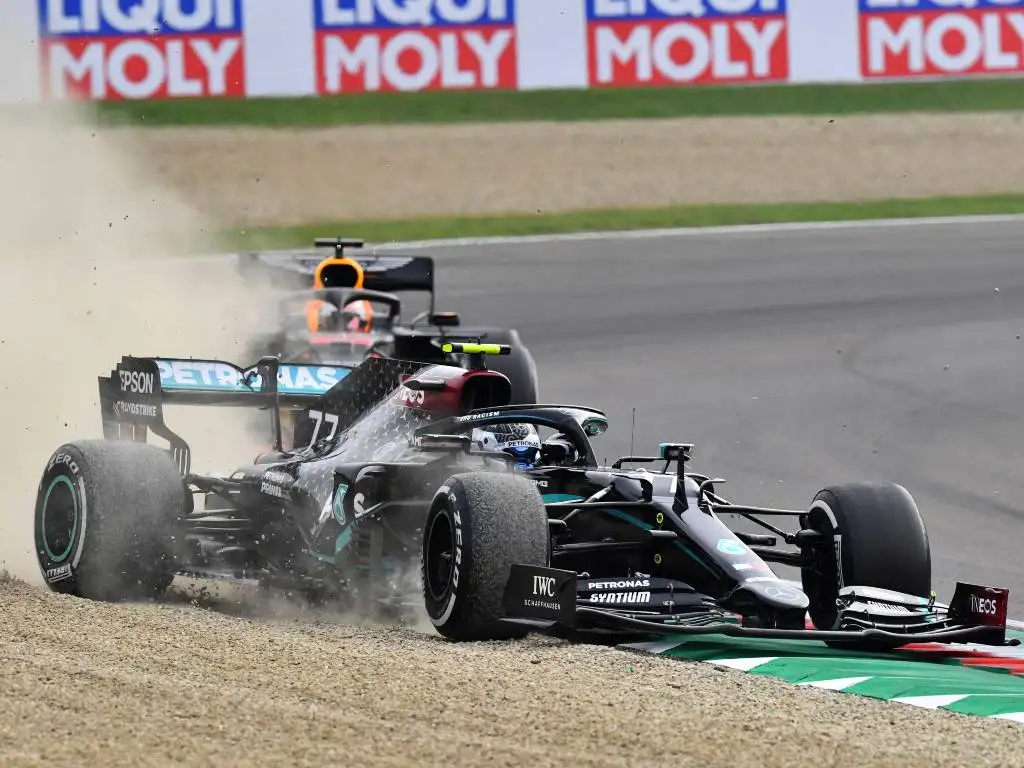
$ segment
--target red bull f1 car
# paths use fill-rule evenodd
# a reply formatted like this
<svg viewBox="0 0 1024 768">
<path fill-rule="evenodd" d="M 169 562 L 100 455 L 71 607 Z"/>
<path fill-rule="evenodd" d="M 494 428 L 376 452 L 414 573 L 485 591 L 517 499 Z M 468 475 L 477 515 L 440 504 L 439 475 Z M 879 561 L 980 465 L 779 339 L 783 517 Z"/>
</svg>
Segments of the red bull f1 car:
<svg viewBox="0 0 1024 768">
<path fill-rule="evenodd" d="M 515 354 L 508 346 L 448 343 L 444 352 L 465 357 L 462 366 L 373 357 L 353 367 L 284 363 L 271 356 L 246 369 L 223 361 L 125 357 L 110 374 L 98 378 L 104 438 L 69 442 L 56 448 L 43 469 L 35 509 L 35 544 L 41 570 L 51 590 L 98 600 L 156 598 L 178 574 L 240 581 L 336 598 L 361 610 L 387 613 L 410 600 L 398 583 L 411 567 L 420 576 L 416 601 L 442 636 L 457 641 L 519 637 L 534 630 L 578 639 L 696 633 L 824 640 L 830 644 L 893 647 L 917 641 L 1005 643 L 1008 590 L 960 582 L 947 605 L 931 592 L 931 560 L 925 523 L 909 492 L 899 485 L 856 482 L 821 489 L 805 509 L 785 510 L 731 503 L 719 494 L 720 478 L 692 470 L 692 444 L 664 443 L 652 455 L 626 456 L 607 466 L 599 464 L 592 444 L 609 426 L 604 412 L 580 405 L 512 403 L 509 377 L 486 366 L 486 357 Z M 164 420 L 170 405 L 238 407 L 269 410 L 276 444 L 249 464 L 209 475 L 192 471 L 189 445 Z M 736 532 L 722 522 L 724 513 L 757 522 L 764 534 Z M 283 445 L 279 414 L 294 411 L 294 444 Z M 799 586 L 777 578 L 772 563 L 800 568 Z"/>
<path fill-rule="evenodd" d="M 538 397 L 538 375 L 533 359 L 516 330 L 481 326 L 465 327 L 456 311 L 437 311 L 435 304 L 435 264 L 432 256 L 392 254 L 352 255 L 365 246 L 359 238 L 315 238 L 313 252 L 257 253 L 239 254 L 239 270 L 243 276 L 265 275 L 286 292 L 278 302 L 275 328 L 257 333 L 250 349 L 254 357 L 274 355 L 286 362 L 354 365 L 371 356 L 461 365 L 461 358 L 442 351 L 448 341 L 473 341 L 511 346 L 516 353 L 493 364 L 513 382 L 513 403 L 534 403 Z M 426 294 L 427 306 L 407 321 L 402 317 L 405 306 L 401 294 Z"/>
</svg>

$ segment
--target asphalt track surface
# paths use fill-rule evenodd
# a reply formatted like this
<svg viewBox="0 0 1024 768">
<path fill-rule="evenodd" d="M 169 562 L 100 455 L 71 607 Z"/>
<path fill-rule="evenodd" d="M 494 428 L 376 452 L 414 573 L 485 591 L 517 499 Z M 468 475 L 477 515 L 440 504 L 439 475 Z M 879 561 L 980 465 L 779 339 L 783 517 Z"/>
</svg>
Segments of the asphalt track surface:
<svg viewBox="0 0 1024 768">
<path fill-rule="evenodd" d="M 932 543 L 934 588 L 947 600 L 957 579 L 1011 588 L 1011 617 L 1024 617 L 1024 449 L 1024 246 L 1024 222 L 770 231 L 654 238 L 431 248 L 438 261 L 439 309 L 458 309 L 466 322 L 515 326 L 532 351 L 541 373 L 541 400 L 591 405 L 608 411 L 612 428 L 599 439 L 599 459 L 629 453 L 633 408 L 636 412 L 635 451 L 644 454 L 666 439 L 696 443 L 694 468 L 729 480 L 719 491 L 736 502 L 804 509 L 819 488 L 851 480 L 891 480 L 907 486 L 924 514 Z"/>
</svg>

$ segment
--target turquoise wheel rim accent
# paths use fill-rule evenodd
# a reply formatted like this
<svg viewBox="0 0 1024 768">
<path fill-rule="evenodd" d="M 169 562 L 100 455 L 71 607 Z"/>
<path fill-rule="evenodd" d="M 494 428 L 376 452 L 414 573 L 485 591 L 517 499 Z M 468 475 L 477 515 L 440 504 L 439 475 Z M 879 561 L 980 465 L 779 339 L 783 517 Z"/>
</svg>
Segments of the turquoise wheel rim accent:
<svg viewBox="0 0 1024 768">
<path fill-rule="evenodd" d="M 70 478 L 62 474 L 54 478 L 47 490 L 43 501 L 40 525 L 41 538 L 46 555 L 53 563 L 60 563 L 68 558 L 75 544 L 79 519 L 79 507 L 74 486 Z M 51 546 L 51 532 L 47 526 L 47 512 L 50 508 L 51 495 L 57 490 L 62 487 L 66 488 L 72 503 L 72 510 L 69 533 L 66 545 L 59 553 L 54 552 L 55 547 Z"/>
</svg>

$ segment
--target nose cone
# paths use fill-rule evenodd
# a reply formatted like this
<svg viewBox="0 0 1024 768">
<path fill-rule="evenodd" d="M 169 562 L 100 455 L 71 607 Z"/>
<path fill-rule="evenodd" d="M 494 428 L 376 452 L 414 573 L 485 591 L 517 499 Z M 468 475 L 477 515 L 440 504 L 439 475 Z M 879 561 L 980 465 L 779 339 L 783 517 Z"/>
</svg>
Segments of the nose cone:
<svg viewBox="0 0 1024 768">
<path fill-rule="evenodd" d="M 763 602 L 773 607 L 787 611 L 798 610 L 805 611 L 809 605 L 809 600 L 805 593 L 799 589 L 781 581 L 755 582 L 745 582 L 741 588 L 754 594 Z"/>
</svg>

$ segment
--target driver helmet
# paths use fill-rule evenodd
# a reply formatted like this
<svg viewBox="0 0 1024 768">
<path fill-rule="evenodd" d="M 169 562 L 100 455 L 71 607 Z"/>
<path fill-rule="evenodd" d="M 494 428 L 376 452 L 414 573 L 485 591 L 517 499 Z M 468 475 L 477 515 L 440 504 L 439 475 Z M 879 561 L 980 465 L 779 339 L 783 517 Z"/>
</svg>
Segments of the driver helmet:
<svg viewBox="0 0 1024 768">
<path fill-rule="evenodd" d="M 490 425 L 485 428 L 475 428 L 472 433 L 473 443 L 482 450 L 507 453 L 515 458 L 514 466 L 517 469 L 532 469 L 540 460 L 541 441 L 536 428 L 529 424 L 521 423 L 503 423 Z"/>
<path fill-rule="evenodd" d="M 346 330 L 368 332 L 372 329 L 373 313 L 370 302 L 365 300 L 358 300 L 347 303 L 343 306 L 342 311 L 343 325 Z"/>
</svg>

